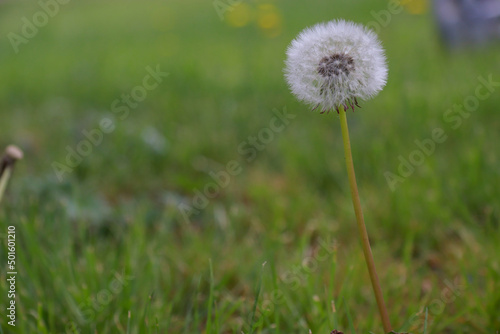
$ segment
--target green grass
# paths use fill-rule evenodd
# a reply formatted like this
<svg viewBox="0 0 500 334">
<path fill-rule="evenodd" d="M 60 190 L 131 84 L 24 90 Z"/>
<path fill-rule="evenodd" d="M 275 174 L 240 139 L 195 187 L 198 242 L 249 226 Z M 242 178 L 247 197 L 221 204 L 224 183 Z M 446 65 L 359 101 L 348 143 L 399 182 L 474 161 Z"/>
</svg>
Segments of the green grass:
<svg viewBox="0 0 500 334">
<path fill-rule="evenodd" d="M 8 2 L 0 4 L 0 140 L 0 148 L 16 142 L 27 154 L 16 168 L 0 213 L 0 294 L 0 309 L 7 309 L 6 242 L 7 225 L 15 225 L 17 233 L 17 327 L 8 326 L 3 310 L 0 320 L 3 333 L 302 333 L 325 334 L 337 328 L 345 333 L 383 332 L 357 235 L 344 161 L 337 114 L 319 115 L 294 99 L 284 82 L 282 70 L 286 47 L 301 29 L 317 22 L 342 17 L 363 23 L 373 20 L 369 11 L 388 8 L 384 1 L 270 1 L 281 15 L 282 25 L 272 38 L 257 25 L 259 0 L 246 2 L 254 15 L 250 24 L 237 29 L 219 18 L 210 0 L 176 1 L 70 2 L 15 55 L 7 37 L 9 32 L 21 33 L 22 16 L 31 17 L 39 8 L 36 2 Z M 389 82 L 376 99 L 362 103 L 362 109 L 348 115 L 354 160 L 363 207 L 381 283 L 394 328 L 419 333 L 475 333 L 494 333 L 500 329 L 500 216 L 499 91 L 495 91 L 455 130 L 443 118 L 445 111 L 475 92 L 478 75 L 500 81 L 499 46 L 483 50 L 446 53 L 439 44 L 430 13 L 415 16 L 405 12 L 393 16 L 390 24 L 379 32 L 389 61 Z M 105 116 L 114 120 L 116 128 L 60 183 L 51 165 L 65 160 L 67 146 L 74 148 L 84 139 L 82 131 L 95 129 Z M 407 159 L 417 147 L 414 141 L 431 137 L 434 128 L 442 128 L 448 138 L 392 193 L 383 173 L 397 173 L 400 155 Z M 159 66 L 170 75 L 122 120 L 110 110 L 113 101 L 142 83 L 147 66 Z M 221 172 L 234 159 L 242 170 L 188 223 L 177 208 L 179 203 L 188 204 L 211 181 L 210 172 Z M 296 117 L 249 162 L 237 147 L 268 126 L 276 110 L 285 109 Z M 446 292 L 447 281 L 465 286 L 453 296 Z"/>
</svg>

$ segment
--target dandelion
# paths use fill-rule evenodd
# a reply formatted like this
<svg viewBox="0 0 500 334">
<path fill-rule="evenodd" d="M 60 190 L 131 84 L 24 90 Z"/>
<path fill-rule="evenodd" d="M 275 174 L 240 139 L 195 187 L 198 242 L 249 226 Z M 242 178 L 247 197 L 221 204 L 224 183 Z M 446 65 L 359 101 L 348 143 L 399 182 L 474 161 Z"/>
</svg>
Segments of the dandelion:
<svg viewBox="0 0 500 334">
<path fill-rule="evenodd" d="M 366 100 L 374 96 L 385 86 L 387 78 L 387 67 L 384 52 L 375 33 L 355 23 L 340 20 L 318 24 L 305 30 L 292 42 L 287 51 L 287 56 L 285 74 L 292 93 L 300 100 L 312 105 L 315 109 L 321 105 L 322 112 L 338 109 L 342 105 L 346 111 L 348 107 L 359 107 L 358 99 Z"/>
<path fill-rule="evenodd" d="M 363 250 L 375 296 L 381 317 L 385 333 L 392 331 L 377 274 L 361 207 L 353 163 L 346 116 L 346 110 L 350 107 L 354 112 L 354 105 L 359 107 L 358 98 L 365 100 L 374 96 L 385 86 L 387 78 L 387 67 L 383 49 L 375 34 L 361 25 L 339 20 L 316 25 L 303 31 L 291 44 L 287 51 L 287 56 L 285 74 L 292 92 L 301 100 L 314 106 L 313 110 L 321 106 L 322 113 L 335 109 L 339 115 L 344 146 L 345 159 L 355 214 Z"/>
</svg>

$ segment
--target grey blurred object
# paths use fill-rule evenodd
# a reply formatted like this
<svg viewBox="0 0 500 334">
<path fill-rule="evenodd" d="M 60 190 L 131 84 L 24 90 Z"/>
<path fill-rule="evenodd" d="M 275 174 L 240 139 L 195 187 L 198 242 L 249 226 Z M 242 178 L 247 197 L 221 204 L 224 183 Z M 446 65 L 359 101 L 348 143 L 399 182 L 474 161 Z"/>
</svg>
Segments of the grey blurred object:
<svg viewBox="0 0 500 334">
<path fill-rule="evenodd" d="M 448 47 L 453 48 L 470 45 L 481 45 L 493 40 L 500 40 L 500 0 L 434 0 L 434 10 L 441 34 L 442 39 Z"/>
<path fill-rule="evenodd" d="M 17 160 L 23 159 L 23 151 L 18 147 L 14 145 L 10 145 L 6 148 L 4 156 L 0 160 L 0 202 L 1 202 L 10 177 L 15 164 Z"/>
</svg>

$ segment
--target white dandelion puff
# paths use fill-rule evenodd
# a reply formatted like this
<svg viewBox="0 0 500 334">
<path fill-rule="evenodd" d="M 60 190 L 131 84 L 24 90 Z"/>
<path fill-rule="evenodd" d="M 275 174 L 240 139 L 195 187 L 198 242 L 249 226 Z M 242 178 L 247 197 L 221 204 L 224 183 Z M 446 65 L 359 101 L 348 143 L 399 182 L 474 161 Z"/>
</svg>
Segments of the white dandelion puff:
<svg viewBox="0 0 500 334">
<path fill-rule="evenodd" d="M 311 104 L 315 109 L 320 106 L 323 112 L 337 109 L 342 105 L 346 110 L 349 105 L 354 111 L 354 104 L 359 107 L 357 99 L 368 99 L 376 95 L 385 86 L 388 72 L 383 48 L 375 33 L 361 25 L 341 20 L 336 20 L 325 23 L 321 23 L 302 31 L 288 48 L 285 72 L 286 78 L 292 92 L 300 100 Z"/>
</svg>

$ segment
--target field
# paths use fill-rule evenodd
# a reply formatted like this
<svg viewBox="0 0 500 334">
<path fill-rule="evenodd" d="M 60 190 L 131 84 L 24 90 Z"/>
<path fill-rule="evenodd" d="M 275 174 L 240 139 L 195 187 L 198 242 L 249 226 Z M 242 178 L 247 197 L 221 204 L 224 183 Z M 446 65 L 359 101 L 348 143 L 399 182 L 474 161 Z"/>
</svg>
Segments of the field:
<svg viewBox="0 0 500 334">
<path fill-rule="evenodd" d="M 387 86 L 376 98 L 361 103 L 362 108 L 348 114 L 352 147 L 360 194 L 381 284 L 394 329 L 414 333 L 497 333 L 500 329 L 500 114 L 500 44 L 477 50 L 446 51 L 438 37 L 431 10 L 422 3 L 410 5 L 391 15 L 386 1 L 252 0 L 242 2 L 201 0 L 61 2 L 44 24 L 29 30 L 26 21 L 43 23 L 42 6 L 36 1 L 0 2 L 0 151 L 9 144 L 21 146 L 26 156 L 16 167 L 0 209 L 0 333 L 300 333 L 327 334 L 336 329 L 349 333 L 383 333 L 357 233 L 345 167 L 339 121 L 336 112 L 321 115 L 293 98 L 282 75 L 287 45 L 302 29 L 318 22 L 342 18 L 366 24 L 373 21 L 388 55 L 389 74 Z M 8 225 L 16 228 L 16 327 L 8 325 L 7 237 Z"/>
</svg>

